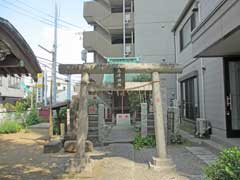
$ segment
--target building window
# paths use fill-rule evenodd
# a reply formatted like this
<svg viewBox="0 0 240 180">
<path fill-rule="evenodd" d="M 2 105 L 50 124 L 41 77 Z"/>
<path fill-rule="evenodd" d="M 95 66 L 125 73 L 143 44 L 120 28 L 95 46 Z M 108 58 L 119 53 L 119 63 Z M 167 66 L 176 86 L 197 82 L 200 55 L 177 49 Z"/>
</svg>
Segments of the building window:
<svg viewBox="0 0 240 180">
<path fill-rule="evenodd" d="M 115 34 L 117 35 L 113 35 L 112 38 L 112 44 L 123 44 L 123 34 Z M 127 33 L 126 36 L 126 43 L 129 44 L 134 43 L 134 37 L 133 40 L 131 34 Z"/>
<path fill-rule="evenodd" d="M 199 116 L 199 95 L 198 80 L 197 76 L 195 76 L 182 81 L 181 82 L 181 117 L 188 120 L 195 121 Z"/>
<path fill-rule="evenodd" d="M 193 12 L 192 16 L 191 17 L 191 32 L 196 28 L 197 24 L 197 16 L 198 16 L 196 12 Z"/>
<path fill-rule="evenodd" d="M 189 18 L 183 27 L 180 32 L 180 49 L 181 51 L 191 43 L 191 27 L 192 29 L 191 25 L 192 27 L 191 22 L 191 18 Z"/>
<path fill-rule="evenodd" d="M 18 77 L 16 77 L 8 76 L 8 86 L 9 88 L 20 89 L 20 83 L 21 79 Z"/>
<path fill-rule="evenodd" d="M 183 27 L 180 32 L 180 49 L 181 51 L 191 43 L 191 35 L 192 31 L 196 28 L 198 23 L 199 23 L 199 13 L 197 9 L 195 10 L 194 10 L 191 16 L 187 21 Z"/>
<path fill-rule="evenodd" d="M 131 1 L 127 2 L 126 1 L 125 12 L 127 13 L 134 12 L 134 1 L 131 2 Z M 123 6 L 122 5 L 120 6 L 114 6 L 111 8 L 111 12 L 114 13 L 123 13 Z"/>
</svg>

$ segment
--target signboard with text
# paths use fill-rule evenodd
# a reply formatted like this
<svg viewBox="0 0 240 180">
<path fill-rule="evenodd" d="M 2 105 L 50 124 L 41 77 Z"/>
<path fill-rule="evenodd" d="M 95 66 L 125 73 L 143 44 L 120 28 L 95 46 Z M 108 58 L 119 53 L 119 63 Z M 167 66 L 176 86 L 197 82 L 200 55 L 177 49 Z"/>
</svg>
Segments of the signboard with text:
<svg viewBox="0 0 240 180">
<path fill-rule="evenodd" d="M 131 117 L 130 119 L 130 114 L 117 114 L 116 117 L 117 125 L 122 126 L 130 126 L 131 124 L 131 120 L 130 122 Z"/>
</svg>

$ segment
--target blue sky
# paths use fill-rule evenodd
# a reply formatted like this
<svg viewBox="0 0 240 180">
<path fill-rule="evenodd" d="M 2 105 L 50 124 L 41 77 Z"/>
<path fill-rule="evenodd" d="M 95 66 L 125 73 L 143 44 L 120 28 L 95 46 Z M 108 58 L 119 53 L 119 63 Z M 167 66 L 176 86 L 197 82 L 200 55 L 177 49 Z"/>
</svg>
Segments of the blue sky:
<svg viewBox="0 0 240 180">
<path fill-rule="evenodd" d="M 0 16 L 10 21 L 17 29 L 22 35 L 29 44 L 34 51 L 36 56 L 39 56 L 47 58 L 52 58 L 49 54 L 45 52 L 38 47 L 39 44 L 49 49 L 52 49 L 53 39 L 53 26 L 50 26 L 28 16 L 33 16 L 39 18 L 44 18 L 53 21 L 51 17 L 44 14 L 54 15 L 55 0 L 0 0 Z M 83 17 L 83 0 L 57 0 L 58 5 L 60 10 L 60 16 L 59 18 L 76 25 L 82 28 L 76 28 L 66 24 L 63 25 L 68 27 L 63 27 L 59 29 L 58 34 L 59 39 L 58 42 L 58 62 L 63 63 L 80 63 L 81 54 L 82 46 L 82 39 L 79 34 L 79 31 L 81 35 L 81 31 L 92 29 L 87 24 Z M 35 10 L 27 6 L 30 6 L 37 9 Z M 26 15 L 25 17 L 22 13 Z M 64 24 L 62 22 L 59 23 Z"/>
</svg>

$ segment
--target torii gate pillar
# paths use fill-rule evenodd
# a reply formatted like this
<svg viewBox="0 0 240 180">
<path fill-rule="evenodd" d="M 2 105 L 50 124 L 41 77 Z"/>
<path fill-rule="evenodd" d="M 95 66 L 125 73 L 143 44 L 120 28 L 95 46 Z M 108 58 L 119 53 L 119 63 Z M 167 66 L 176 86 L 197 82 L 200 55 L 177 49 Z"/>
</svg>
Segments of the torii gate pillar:
<svg viewBox="0 0 240 180">
<path fill-rule="evenodd" d="M 152 78 L 153 82 L 157 82 L 153 84 L 153 104 L 154 116 L 156 143 L 157 155 L 156 153 L 157 158 L 167 158 L 166 146 L 165 137 L 165 132 L 163 116 L 163 112 L 161 96 L 161 91 L 159 73 L 155 72 L 152 74 Z"/>
<path fill-rule="evenodd" d="M 156 155 L 153 159 L 152 163 L 150 163 L 150 167 L 157 170 L 161 170 L 174 169 L 175 167 L 169 158 L 168 160 L 167 157 L 167 152 L 166 143 L 165 132 L 163 114 L 163 110 L 161 97 L 161 90 L 159 73 L 158 72 L 154 72 L 153 74 L 152 72 L 153 88 L 153 103 L 154 117 L 155 129 L 156 149 Z"/>
<path fill-rule="evenodd" d="M 81 78 L 80 96 L 79 109 L 79 113 L 77 117 L 77 151 L 75 157 L 75 158 L 70 160 L 69 165 L 66 170 L 68 172 L 76 173 L 77 172 L 82 172 L 86 166 L 89 160 L 85 152 L 85 145 L 87 137 L 88 131 L 88 104 L 87 99 L 88 91 L 89 75 L 87 72 L 83 72 Z"/>
</svg>

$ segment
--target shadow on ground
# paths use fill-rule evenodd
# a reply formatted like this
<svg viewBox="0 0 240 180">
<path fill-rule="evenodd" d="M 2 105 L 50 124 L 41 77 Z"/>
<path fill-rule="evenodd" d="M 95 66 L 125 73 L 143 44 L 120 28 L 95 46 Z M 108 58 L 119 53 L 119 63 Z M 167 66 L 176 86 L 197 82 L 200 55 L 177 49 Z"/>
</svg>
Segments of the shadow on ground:
<svg viewBox="0 0 240 180">
<path fill-rule="evenodd" d="M 0 180 L 18 179 L 22 180 L 22 179 L 26 180 L 37 179 L 54 179 L 63 172 L 65 164 L 72 155 L 71 154 L 67 155 L 62 153 L 52 154 L 43 154 L 43 148 L 42 143 L 39 142 L 39 137 L 41 140 L 41 135 L 33 133 L 19 133 L 15 134 L 0 135 Z"/>
</svg>

